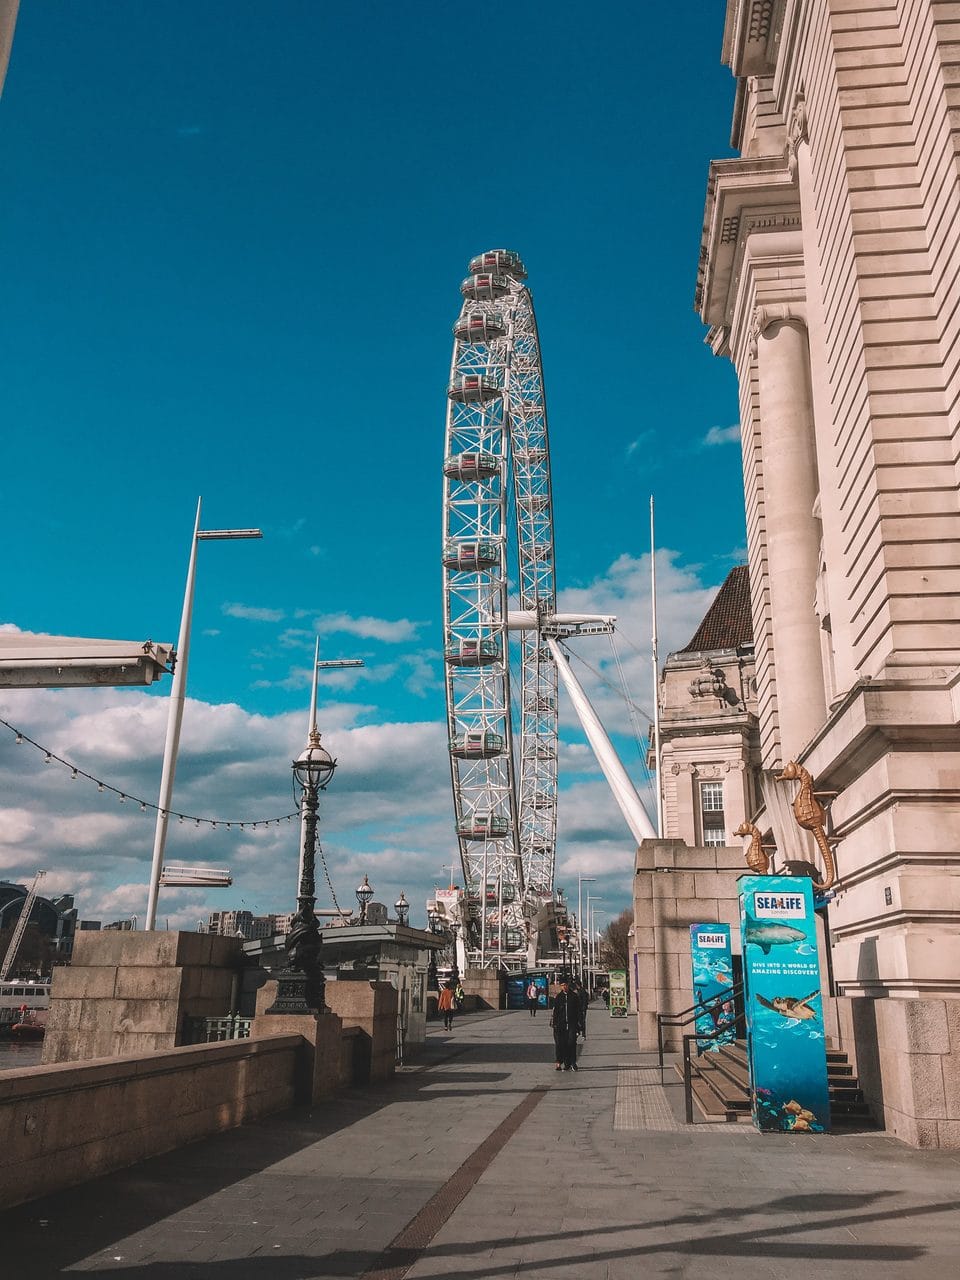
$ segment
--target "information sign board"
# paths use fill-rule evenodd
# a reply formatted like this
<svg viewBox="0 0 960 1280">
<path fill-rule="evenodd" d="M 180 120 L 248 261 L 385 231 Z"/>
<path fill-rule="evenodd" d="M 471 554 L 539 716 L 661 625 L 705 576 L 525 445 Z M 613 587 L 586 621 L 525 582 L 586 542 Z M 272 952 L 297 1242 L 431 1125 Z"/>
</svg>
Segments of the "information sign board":
<svg viewBox="0 0 960 1280">
<path fill-rule="evenodd" d="M 627 974 L 625 970 L 609 970 L 609 1012 L 611 1017 L 627 1017 Z"/>
</svg>

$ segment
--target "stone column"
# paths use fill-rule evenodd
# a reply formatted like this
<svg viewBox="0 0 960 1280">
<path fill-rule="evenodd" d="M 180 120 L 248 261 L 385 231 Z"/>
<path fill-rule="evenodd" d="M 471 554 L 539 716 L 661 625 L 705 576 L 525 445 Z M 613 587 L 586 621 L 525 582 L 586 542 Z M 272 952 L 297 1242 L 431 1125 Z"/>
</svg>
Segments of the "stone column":
<svg viewBox="0 0 960 1280">
<path fill-rule="evenodd" d="M 857 678 L 845 568 L 844 540 L 837 480 L 837 462 L 833 441 L 836 436 L 829 375 L 817 211 L 805 106 L 801 97 L 795 105 L 788 131 L 787 153 L 789 165 L 797 180 L 802 214 L 802 239 L 808 344 L 815 417 L 818 427 L 815 444 L 818 461 L 822 537 L 830 618 L 830 635 L 826 637 L 833 668 L 833 688 L 826 691 L 830 699 L 838 698 L 848 691 Z"/>
<path fill-rule="evenodd" d="M 768 568 L 781 752 L 783 761 L 796 757 L 825 720 L 826 712 L 819 626 L 814 606 L 819 563 L 820 531 L 813 510 L 819 492 L 806 326 L 785 307 L 759 306 L 754 319 L 761 426 L 761 440 Z"/>
</svg>

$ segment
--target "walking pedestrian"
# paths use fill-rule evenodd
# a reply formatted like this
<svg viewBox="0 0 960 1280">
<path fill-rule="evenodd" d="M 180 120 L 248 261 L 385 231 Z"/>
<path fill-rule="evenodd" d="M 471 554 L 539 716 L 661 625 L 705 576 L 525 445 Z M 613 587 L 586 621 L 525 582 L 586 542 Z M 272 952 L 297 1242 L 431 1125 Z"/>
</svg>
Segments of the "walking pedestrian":
<svg viewBox="0 0 960 1280">
<path fill-rule="evenodd" d="M 443 1013 L 443 1024 L 445 1030 L 452 1030 L 455 1004 L 453 983 L 448 981 L 439 993 L 438 1000 L 438 1013 Z"/>
<path fill-rule="evenodd" d="M 580 1022 L 580 1000 L 571 992 L 568 980 L 564 977 L 560 983 L 560 989 L 555 997 L 551 1020 L 556 1053 L 556 1070 L 578 1070 L 576 1061 L 577 1047 L 577 1034 Z"/>
<path fill-rule="evenodd" d="M 464 1007 L 465 993 L 461 983 L 458 979 L 454 988 L 454 1005 L 456 1013 L 462 1013 Z"/>
<path fill-rule="evenodd" d="M 532 978 L 526 990 L 526 1001 L 531 1017 L 535 1017 L 539 1003 L 539 989 L 535 981 Z"/>
<path fill-rule="evenodd" d="M 578 1006 L 578 1032 L 585 1040 L 586 1036 L 586 1017 L 588 998 L 586 990 L 578 978 L 572 978 L 571 983 L 571 996 L 575 998 Z"/>
</svg>

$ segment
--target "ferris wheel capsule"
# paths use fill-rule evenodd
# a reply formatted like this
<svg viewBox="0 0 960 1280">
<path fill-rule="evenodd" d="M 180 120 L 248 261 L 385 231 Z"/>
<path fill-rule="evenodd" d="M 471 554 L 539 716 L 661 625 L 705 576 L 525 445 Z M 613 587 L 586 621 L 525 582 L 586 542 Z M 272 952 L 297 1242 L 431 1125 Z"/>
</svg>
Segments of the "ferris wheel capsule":
<svg viewBox="0 0 960 1280">
<path fill-rule="evenodd" d="M 476 813 L 460 820 L 457 825 L 457 831 L 460 836 L 471 841 L 502 837 L 508 835 L 510 826 L 509 819 L 503 816 L 486 813 Z"/>
<path fill-rule="evenodd" d="M 474 573 L 492 569 L 500 565 L 500 550 L 498 544 L 491 542 L 450 542 L 445 545 L 443 553 L 443 564 L 446 569 L 459 572 Z"/>
<path fill-rule="evenodd" d="M 472 274 L 487 272 L 502 274 L 509 274 L 520 279 L 525 279 L 527 274 L 525 267 L 518 253 L 514 251 L 503 249 L 489 250 L 470 259 L 469 269 Z"/>
<path fill-rule="evenodd" d="M 502 659 L 502 652 L 499 640 L 488 638 L 481 639 L 461 639 L 445 646 L 445 661 L 452 665 L 463 667 L 475 667 L 488 666 Z"/>
<path fill-rule="evenodd" d="M 448 389 L 448 396 L 451 400 L 463 403 L 485 403 L 502 397 L 503 390 L 494 377 L 475 374 L 461 374 L 450 382 Z"/>
<path fill-rule="evenodd" d="M 510 279 L 504 275 L 486 272 L 470 275 L 462 281 L 460 288 L 461 293 L 465 298 L 478 301 L 491 301 L 502 298 L 510 293 L 511 285 Z"/>
<path fill-rule="evenodd" d="M 501 464 L 499 459 L 492 454 L 468 451 L 446 457 L 443 468 L 445 476 L 465 482 L 474 482 L 485 479 L 492 479 L 501 473 Z"/>
<path fill-rule="evenodd" d="M 462 759 L 489 759 L 502 755 L 505 748 L 505 740 L 502 735 L 489 731 L 475 730 L 451 737 L 450 749 L 454 757 Z"/>
<path fill-rule="evenodd" d="M 453 327 L 454 336 L 459 341 L 471 344 L 486 344 L 504 337 L 507 331 L 506 322 L 502 312 L 490 310 L 471 310 L 459 317 Z"/>
</svg>

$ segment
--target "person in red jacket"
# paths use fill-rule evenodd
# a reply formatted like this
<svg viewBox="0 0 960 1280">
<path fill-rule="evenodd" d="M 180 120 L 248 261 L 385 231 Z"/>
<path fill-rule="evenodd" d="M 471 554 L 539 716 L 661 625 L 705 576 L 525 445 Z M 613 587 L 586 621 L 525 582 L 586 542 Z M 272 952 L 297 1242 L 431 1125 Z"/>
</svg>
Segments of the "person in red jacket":
<svg viewBox="0 0 960 1280">
<path fill-rule="evenodd" d="M 455 1005 L 453 983 L 448 981 L 439 993 L 438 1000 L 438 1012 L 443 1014 L 444 1024 L 444 1029 L 448 1030 L 452 1029 Z"/>
</svg>

